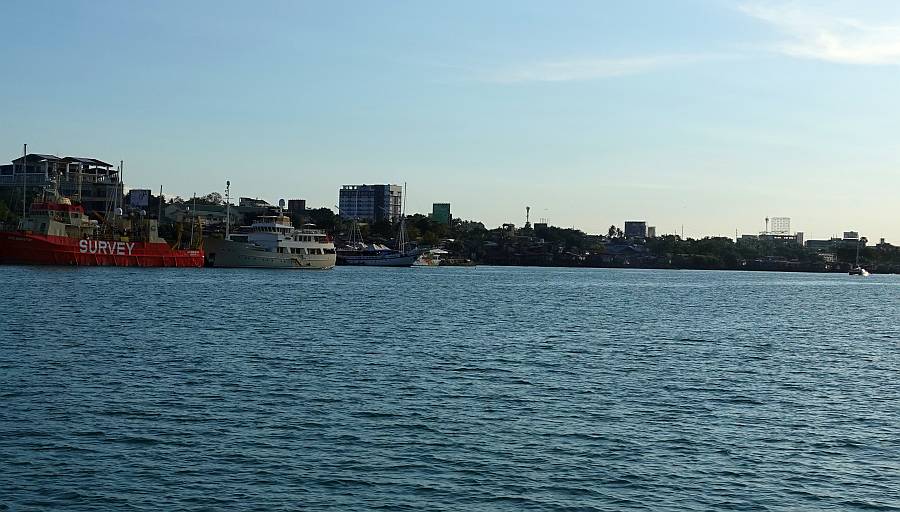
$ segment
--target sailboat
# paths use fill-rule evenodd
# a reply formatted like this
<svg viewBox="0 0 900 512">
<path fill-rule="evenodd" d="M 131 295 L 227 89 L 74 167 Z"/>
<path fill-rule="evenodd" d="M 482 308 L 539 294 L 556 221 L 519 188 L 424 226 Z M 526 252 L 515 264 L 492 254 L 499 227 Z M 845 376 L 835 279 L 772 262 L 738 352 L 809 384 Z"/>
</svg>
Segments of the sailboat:
<svg viewBox="0 0 900 512">
<path fill-rule="evenodd" d="M 869 276 L 869 272 L 865 269 L 860 266 L 859 261 L 859 249 L 860 243 L 866 243 L 867 241 L 864 237 L 863 239 L 858 240 L 856 246 L 856 257 L 855 266 L 847 273 L 850 275 L 858 275 L 864 277 Z"/>
<path fill-rule="evenodd" d="M 360 230 L 358 220 L 354 219 L 351 229 L 349 242 L 346 248 L 337 250 L 337 265 L 362 266 L 411 267 L 422 252 L 417 249 L 411 249 L 406 228 L 405 205 L 404 210 L 401 214 L 397 245 L 396 250 L 380 244 L 366 244 L 363 240 Z M 405 199 L 405 184 L 404 186 L 404 203 Z"/>
</svg>

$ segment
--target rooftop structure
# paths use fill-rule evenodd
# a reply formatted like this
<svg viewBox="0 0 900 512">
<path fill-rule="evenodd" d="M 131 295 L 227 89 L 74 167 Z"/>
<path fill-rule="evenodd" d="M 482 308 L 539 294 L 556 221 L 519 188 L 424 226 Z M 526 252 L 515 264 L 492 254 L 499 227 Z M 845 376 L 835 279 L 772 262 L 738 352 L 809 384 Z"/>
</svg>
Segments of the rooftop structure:
<svg viewBox="0 0 900 512">
<path fill-rule="evenodd" d="M 779 235 L 791 234 L 791 221 L 790 217 L 771 217 L 771 229 L 768 233 Z"/>
</svg>

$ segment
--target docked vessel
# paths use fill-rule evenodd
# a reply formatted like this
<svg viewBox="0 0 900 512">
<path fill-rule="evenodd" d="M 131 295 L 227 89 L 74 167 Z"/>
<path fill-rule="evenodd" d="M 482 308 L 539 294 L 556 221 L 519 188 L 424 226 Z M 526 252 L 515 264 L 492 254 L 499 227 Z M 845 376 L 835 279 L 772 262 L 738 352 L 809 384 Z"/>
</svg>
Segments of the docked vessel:
<svg viewBox="0 0 900 512">
<path fill-rule="evenodd" d="M 407 239 L 405 212 L 401 212 L 399 231 L 397 239 L 397 248 L 393 249 L 380 244 L 368 243 L 363 240 L 357 218 L 353 221 L 347 246 L 337 250 L 337 264 L 341 265 L 356 266 L 409 267 L 413 265 L 421 254 L 420 250 L 411 247 Z"/>
<path fill-rule="evenodd" d="M 403 219 L 400 226 L 397 250 L 378 244 L 367 244 L 363 242 L 360 233 L 358 223 L 353 223 L 349 245 L 337 251 L 337 263 L 341 265 L 360 266 L 409 267 L 415 263 L 422 252 L 416 249 L 410 249 L 406 240 L 405 219 Z"/>
<path fill-rule="evenodd" d="M 233 233 L 227 233 L 224 239 L 206 239 L 205 246 L 208 266 L 215 267 L 304 269 L 329 269 L 334 267 L 336 262 L 335 246 L 323 230 L 315 229 L 313 225 L 308 225 L 296 230 L 287 216 L 280 215 L 260 216 L 249 228 Z"/>
<path fill-rule="evenodd" d="M 466 258 L 453 257 L 450 252 L 442 249 L 431 249 L 421 254 L 414 264 L 414 266 L 434 267 L 443 266 L 466 266 L 468 267 L 475 266 L 474 262 Z"/>
<path fill-rule="evenodd" d="M 0 231 L 0 263 L 14 264 L 100 266 L 173 267 L 202 267 L 204 262 L 203 252 L 200 248 L 178 249 L 172 247 L 158 235 L 158 222 L 154 219 L 148 219 L 143 214 L 125 218 L 120 210 L 102 222 L 89 219 L 80 205 L 74 205 L 66 197 L 56 197 L 54 201 L 33 203 L 29 212 L 20 220 L 19 229 L 12 231 Z"/>
<path fill-rule="evenodd" d="M 338 263 L 342 265 L 367 266 L 408 267 L 413 265 L 420 254 L 416 251 L 401 251 L 389 248 L 385 246 L 377 244 L 368 244 L 368 245 L 352 247 L 338 252 Z"/>
</svg>

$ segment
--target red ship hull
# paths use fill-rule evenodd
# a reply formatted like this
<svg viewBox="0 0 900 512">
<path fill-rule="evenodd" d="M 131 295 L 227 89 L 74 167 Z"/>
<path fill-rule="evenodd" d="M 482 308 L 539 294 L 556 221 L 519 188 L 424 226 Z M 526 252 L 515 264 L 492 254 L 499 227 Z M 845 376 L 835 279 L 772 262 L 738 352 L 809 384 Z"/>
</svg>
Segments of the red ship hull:
<svg viewBox="0 0 900 512">
<path fill-rule="evenodd" d="M 171 249 L 166 243 L 131 242 L 98 240 L 88 240 L 18 231 L 16 232 L 0 232 L 0 264 L 92 266 L 177 267 L 202 267 L 204 263 L 203 251 Z"/>
</svg>

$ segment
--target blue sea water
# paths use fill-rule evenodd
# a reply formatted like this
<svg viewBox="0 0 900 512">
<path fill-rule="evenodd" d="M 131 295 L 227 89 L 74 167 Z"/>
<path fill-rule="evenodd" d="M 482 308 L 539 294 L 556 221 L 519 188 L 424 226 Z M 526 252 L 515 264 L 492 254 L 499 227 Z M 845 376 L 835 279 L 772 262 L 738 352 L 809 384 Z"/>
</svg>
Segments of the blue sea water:
<svg viewBox="0 0 900 512">
<path fill-rule="evenodd" d="M 468 511 L 523 510 L 900 510 L 900 277 L 759 273 L 517 268 L 340 268 L 326 272 L 224 270 L 0 267 L 0 510 L 464 510 Z"/>
</svg>

